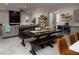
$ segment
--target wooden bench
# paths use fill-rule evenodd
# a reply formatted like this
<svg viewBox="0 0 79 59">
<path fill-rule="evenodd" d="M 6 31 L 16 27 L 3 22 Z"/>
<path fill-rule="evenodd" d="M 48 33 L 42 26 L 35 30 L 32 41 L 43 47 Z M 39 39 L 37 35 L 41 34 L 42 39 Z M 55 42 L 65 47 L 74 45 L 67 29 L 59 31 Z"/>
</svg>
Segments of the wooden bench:
<svg viewBox="0 0 79 59">
<path fill-rule="evenodd" d="M 39 47 L 44 48 L 45 45 L 47 45 L 51 47 L 53 47 L 52 43 L 56 43 L 53 41 L 57 38 L 63 37 L 61 36 L 63 35 L 58 36 L 54 35 L 53 36 L 49 36 L 44 38 L 38 39 L 35 40 L 30 42 L 31 44 L 31 48 L 30 53 L 33 53 L 31 54 L 36 55 L 35 48 L 35 46 L 41 46 Z"/>
</svg>

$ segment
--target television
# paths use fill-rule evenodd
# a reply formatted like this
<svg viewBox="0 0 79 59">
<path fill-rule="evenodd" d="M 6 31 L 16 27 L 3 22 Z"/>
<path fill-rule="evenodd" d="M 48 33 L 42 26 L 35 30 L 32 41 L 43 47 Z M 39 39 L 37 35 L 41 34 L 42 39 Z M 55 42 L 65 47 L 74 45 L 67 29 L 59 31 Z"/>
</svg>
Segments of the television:
<svg viewBox="0 0 79 59">
<path fill-rule="evenodd" d="M 9 11 L 9 24 L 13 24 L 16 25 L 17 23 L 20 24 L 20 12 L 18 11 Z"/>
</svg>

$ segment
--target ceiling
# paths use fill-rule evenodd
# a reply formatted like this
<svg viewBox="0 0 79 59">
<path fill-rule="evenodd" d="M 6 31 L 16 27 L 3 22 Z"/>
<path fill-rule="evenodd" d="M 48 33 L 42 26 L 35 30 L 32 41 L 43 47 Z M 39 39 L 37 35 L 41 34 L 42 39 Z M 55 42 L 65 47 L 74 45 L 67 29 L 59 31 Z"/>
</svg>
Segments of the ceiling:
<svg viewBox="0 0 79 59">
<path fill-rule="evenodd" d="M 79 5 L 79 3 L 0 3 L 0 10 L 26 10 L 24 11 L 30 10 L 34 10 L 38 8 L 40 8 L 43 9 L 41 8 L 45 9 L 54 10 L 59 8 L 70 7 L 78 7 Z"/>
</svg>

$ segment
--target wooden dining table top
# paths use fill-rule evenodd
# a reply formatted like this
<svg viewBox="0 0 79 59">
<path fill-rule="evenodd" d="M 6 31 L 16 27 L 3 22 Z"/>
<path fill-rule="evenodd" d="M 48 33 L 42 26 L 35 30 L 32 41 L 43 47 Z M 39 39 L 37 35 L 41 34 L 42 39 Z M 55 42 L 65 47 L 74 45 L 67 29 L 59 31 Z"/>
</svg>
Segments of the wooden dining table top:
<svg viewBox="0 0 79 59">
<path fill-rule="evenodd" d="M 61 30 L 46 30 L 38 31 L 34 30 L 36 31 L 29 31 L 32 33 L 36 35 L 36 36 L 39 35 L 51 34 L 55 33 L 62 32 Z"/>
<path fill-rule="evenodd" d="M 69 47 L 69 49 L 79 53 L 79 41 L 76 42 L 72 45 Z"/>
</svg>

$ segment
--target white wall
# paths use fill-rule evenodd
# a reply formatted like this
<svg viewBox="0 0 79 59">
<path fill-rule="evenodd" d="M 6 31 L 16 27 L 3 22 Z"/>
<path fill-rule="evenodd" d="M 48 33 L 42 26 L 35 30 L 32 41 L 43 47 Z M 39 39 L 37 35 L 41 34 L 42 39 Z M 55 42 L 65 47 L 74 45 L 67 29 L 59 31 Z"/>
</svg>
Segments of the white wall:
<svg viewBox="0 0 79 59">
<path fill-rule="evenodd" d="M 74 9 L 68 8 L 70 9 L 67 8 L 63 9 L 65 8 L 58 10 L 57 13 L 57 24 L 62 25 L 66 22 L 68 21 L 63 21 L 61 17 L 61 14 L 65 13 L 64 14 L 70 13 L 68 14 L 72 15 L 72 19 L 69 21 L 68 22 L 74 21 L 73 20 L 73 13 Z"/>
<path fill-rule="evenodd" d="M 31 13 L 24 12 L 22 13 L 21 14 L 21 23 L 25 23 L 23 24 L 28 23 L 32 23 L 32 21 L 31 17 L 32 17 Z M 26 18 L 27 18 L 27 19 L 26 20 Z"/>
<path fill-rule="evenodd" d="M 74 11 L 75 9 L 79 9 L 79 8 L 63 8 L 57 11 L 57 21 L 56 19 L 57 25 L 62 25 L 68 21 L 66 21 L 62 21 L 61 14 L 63 13 L 67 14 L 65 13 L 70 13 L 68 14 L 72 15 L 72 17 L 70 21 L 67 22 L 69 22 L 70 25 L 75 26 L 79 26 L 79 22 L 75 22 L 74 19 L 75 21 L 74 16 Z"/>
<path fill-rule="evenodd" d="M 71 20 L 67 22 L 72 26 L 79 26 L 79 22 L 75 22 L 74 19 L 75 21 L 74 16 L 74 11 L 75 9 L 79 9 L 79 8 L 64 8 L 57 11 L 57 21 L 56 19 L 57 25 L 62 25 L 66 22 L 68 21 L 63 21 L 62 22 L 61 14 L 64 13 L 70 13 L 68 14 L 72 15 L 72 20 Z M 71 34 L 76 34 L 74 33 L 79 32 L 79 28 L 77 28 L 71 27 Z"/>
<path fill-rule="evenodd" d="M 4 11 L 0 11 L 0 23 L 3 24 L 8 24 L 9 22 L 9 12 Z"/>
<path fill-rule="evenodd" d="M 36 17 L 36 25 L 38 22 L 38 17 L 41 15 L 46 15 L 48 18 L 48 12 L 44 10 L 41 10 L 37 11 L 39 10 L 35 10 L 33 11 L 31 12 L 33 13 L 23 12 L 21 14 L 21 23 L 26 23 L 26 19 L 24 18 L 28 17 L 29 19 L 28 18 L 28 23 L 32 23 L 33 18 Z M 9 12 L 7 11 L 0 11 L 0 23 L 5 24 L 9 24 Z"/>
<path fill-rule="evenodd" d="M 7 11 L 0 11 L 0 23 L 4 25 L 9 24 L 9 12 Z M 30 14 L 26 12 L 22 12 L 21 15 L 21 23 L 26 23 L 26 19 L 24 18 L 29 17 L 28 21 L 29 20 L 28 22 L 31 23 L 32 22 L 31 18 L 31 14 Z"/>
</svg>

